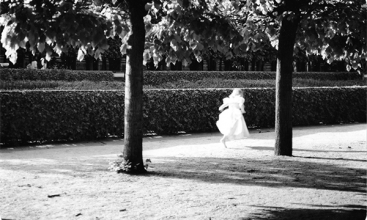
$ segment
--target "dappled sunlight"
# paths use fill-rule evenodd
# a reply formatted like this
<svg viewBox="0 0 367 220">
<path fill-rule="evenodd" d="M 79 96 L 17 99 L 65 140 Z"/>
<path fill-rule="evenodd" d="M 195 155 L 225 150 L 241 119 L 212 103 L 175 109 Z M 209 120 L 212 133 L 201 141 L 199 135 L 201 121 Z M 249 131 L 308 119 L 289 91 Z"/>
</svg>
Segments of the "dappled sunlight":
<svg viewBox="0 0 367 220">
<path fill-rule="evenodd" d="M 56 172 L 59 173 L 72 173 L 73 171 L 74 170 L 62 169 L 51 169 L 51 170 Z"/>
<path fill-rule="evenodd" d="M 17 166 L 22 172 L 31 174 L 52 175 L 67 175 L 74 176 L 79 174 L 77 173 L 88 173 L 100 171 L 107 171 L 109 160 L 107 159 L 97 159 L 84 157 L 86 158 L 80 158 L 76 159 L 71 158 L 67 159 L 50 159 L 40 158 L 27 160 L 25 159 L 16 159 L 0 160 L 0 166 L 3 167 L 3 170 L 12 169 Z M 114 159 L 116 156 L 114 154 Z"/>
<path fill-rule="evenodd" d="M 320 219 L 321 216 L 322 219 L 343 220 L 349 219 L 352 220 L 365 220 L 366 216 L 365 206 L 357 206 L 353 208 L 343 206 L 339 207 L 334 206 L 330 207 L 324 206 L 322 205 L 318 207 L 308 208 L 287 208 L 279 207 L 274 205 L 273 207 L 269 206 L 256 206 L 257 210 L 246 218 L 243 219 L 271 220 L 284 219 L 284 220 L 303 219 Z M 322 216 L 328 217 L 324 219 Z"/>
<path fill-rule="evenodd" d="M 90 156 L 93 158 L 98 158 L 111 159 L 115 159 L 118 154 L 117 152 L 114 154 L 108 154 L 98 155 Z"/>
<path fill-rule="evenodd" d="M 195 155 L 201 155 L 201 153 L 210 152 L 210 148 L 218 148 L 220 144 L 219 143 L 213 144 L 202 144 L 190 145 L 188 144 L 182 145 L 182 143 L 179 145 L 173 146 L 165 148 L 158 149 L 146 150 L 143 153 L 150 156 L 156 156 L 160 157 L 171 156 L 178 156 L 180 157 L 189 155 L 195 157 Z"/>
<path fill-rule="evenodd" d="M 131 214 L 137 210 L 147 216 L 157 216 L 156 210 L 162 210 L 159 216 L 186 216 L 187 211 L 200 213 L 206 217 L 235 216 L 234 219 L 263 219 L 286 219 L 287 215 L 305 216 L 308 210 L 313 218 L 319 213 L 331 214 L 335 212 L 320 212 L 316 210 L 329 209 L 338 205 L 347 211 L 354 209 L 365 200 L 366 191 L 365 148 L 359 137 L 355 140 L 349 140 L 351 148 L 346 145 L 337 146 L 322 145 L 294 146 L 294 157 L 274 156 L 274 141 L 271 137 L 274 133 L 252 133 L 252 138 L 228 142 L 228 148 L 224 148 L 219 142 L 220 137 L 219 133 L 181 136 L 163 136 L 159 138 L 145 139 L 143 154 L 143 158 L 152 160 L 145 175 L 118 174 L 108 171 L 109 163 L 116 159 L 122 147 L 113 142 L 93 144 L 89 147 L 85 143 L 74 148 L 70 146 L 1 151 L 0 168 L 0 180 L 7 191 L 1 199 L 10 204 L 18 204 L 15 199 L 26 205 L 33 201 L 40 205 L 53 204 L 53 210 L 57 210 L 60 201 L 72 210 L 77 204 L 86 204 L 82 207 L 94 211 L 106 207 L 115 207 L 105 213 Z M 162 209 L 162 204 L 170 204 L 170 210 Z M 81 210 L 76 212 L 86 216 L 90 214 Z M 355 204 L 354 208 L 342 206 L 344 204 Z M 304 132 L 296 138 L 306 137 L 308 133 Z M 323 204 L 323 207 L 313 207 L 306 204 L 314 205 Z M 315 130 L 309 132 L 316 134 L 322 130 Z M 291 207 L 293 211 L 289 211 L 283 207 Z M 308 143 L 314 140 L 307 136 Z M 275 203 L 275 208 L 269 209 Z M 75 217 L 73 212 L 71 218 Z"/>
<path fill-rule="evenodd" d="M 295 158 L 286 158 L 282 159 L 262 158 L 264 159 L 248 158 L 241 159 L 227 158 L 191 157 L 189 158 L 176 157 L 172 158 L 164 158 L 157 162 L 152 164 L 153 169 L 151 175 L 156 175 L 164 177 L 191 179 L 198 181 L 217 183 L 223 183 L 253 185 L 259 185 L 269 187 L 286 187 L 315 188 L 333 190 L 346 191 L 365 192 L 363 169 L 352 169 L 330 164 L 325 164 L 307 161 L 300 161 Z"/>
</svg>

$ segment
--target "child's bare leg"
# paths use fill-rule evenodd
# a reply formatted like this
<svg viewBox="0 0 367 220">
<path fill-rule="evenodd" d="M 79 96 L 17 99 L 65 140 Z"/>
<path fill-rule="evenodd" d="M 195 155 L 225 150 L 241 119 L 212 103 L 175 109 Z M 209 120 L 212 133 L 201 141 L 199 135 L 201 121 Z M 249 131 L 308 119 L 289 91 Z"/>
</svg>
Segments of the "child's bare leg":
<svg viewBox="0 0 367 220">
<path fill-rule="evenodd" d="M 225 135 L 220 139 L 220 143 L 222 143 L 223 144 L 226 149 L 227 147 L 225 142 L 227 137 Z"/>
</svg>

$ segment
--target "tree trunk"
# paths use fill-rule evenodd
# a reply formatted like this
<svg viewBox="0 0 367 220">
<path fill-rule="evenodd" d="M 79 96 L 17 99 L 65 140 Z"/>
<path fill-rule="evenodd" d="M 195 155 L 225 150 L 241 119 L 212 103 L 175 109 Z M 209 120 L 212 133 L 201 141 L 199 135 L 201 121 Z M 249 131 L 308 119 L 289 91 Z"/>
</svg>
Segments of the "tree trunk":
<svg viewBox="0 0 367 220">
<path fill-rule="evenodd" d="M 142 1 L 131 0 L 127 1 L 129 9 L 132 32 L 128 40 L 128 45 L 126 60 L 125 89 L 124 136 L 124 145 L 123 156 L 125 160 L 131 167 L 125 172 L 132 173 L 141 173 L 146 172 L 143 162 L 142 149 L 142 136 L 143 116 L 142 112 L 143 100 L 143 55 L 145 40 L 145 29 L 143 17 L 145 16 L 145 3 Z"/>
<path fill-rule="evenodd" d="M 282 21 L 279 38 L 277 58 L 276 79 L 276 106 L 275 113 L 276 117 L 275 124 L 276 139 L 275 146 L 275 155 L 279 155 L 292 156 L 292 83 L 293 61 L 293 51 L 298 24 L 298 20 L 293 18 L 288 20 L 285 16 Z"/>
</svg>

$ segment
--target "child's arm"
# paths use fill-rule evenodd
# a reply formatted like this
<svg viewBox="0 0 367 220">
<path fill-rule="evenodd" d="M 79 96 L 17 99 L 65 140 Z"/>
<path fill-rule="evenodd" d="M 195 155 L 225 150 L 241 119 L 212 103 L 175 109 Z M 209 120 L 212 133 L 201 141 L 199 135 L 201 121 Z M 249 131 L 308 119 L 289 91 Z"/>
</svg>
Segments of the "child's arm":
<svg viewBox="0 0 367 220">
<path fill-rule="evenodd" d="M 240 109 L 242 113 L 246 113 L 245 108 L 244 110 L 244 105 L 242 105 L 244 104 L 240 105 Z"/>
<path fill-rule="evenodd" d="M 224 103 L 219 107 L 219 111 L 223 111 L 224 109 L 224 108 L 228 107 L 228 103 Z"/>
<path fill-rule="evenodd" d="M 228 102 L 228 98 L 224 98 L 223 100 L 223 104 L 219 107 L 219 111 L 223 111 L 224 109 L 225 108 L 229 106 Z"/>
<path fill-rule="evenodd" d="M 241 100 L 240 109 L 242 113 L 246 113 L 244 106 L 244 104 L 245 100 L 243 99 Z"/>
</svg>

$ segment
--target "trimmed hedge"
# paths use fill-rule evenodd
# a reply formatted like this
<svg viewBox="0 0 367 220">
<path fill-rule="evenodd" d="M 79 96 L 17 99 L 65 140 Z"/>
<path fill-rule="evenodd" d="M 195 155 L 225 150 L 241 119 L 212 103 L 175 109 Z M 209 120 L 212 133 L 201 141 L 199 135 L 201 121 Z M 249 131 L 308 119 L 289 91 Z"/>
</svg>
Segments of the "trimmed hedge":
<svg viewBox="0 0 367 220">
<path fill-rule="evenodd" d="M 235 79 L 249 79 L 253 80 L 268 79 L 275 79 L 275 72 L 266 71 L 144 71 L 144 85 L 159 85 L 164 83 L 177 81 L 180 80 L 196 81 L 208 78 Z M 349 80 L 362 79 L 362 76 L 355 72 L 297 72 L 293 74 L 293 78 L 313 79 L 324 80 Z"/>
<path fill-rule="evenodd" d="M 124 119 L 124 91 L 10 91 L 0 93 L 1 111 L 0 130 L 0 141 L 4 145 L 26 144 L 30 142 L 45 142 L 90 140 L 112 136 L 123 137 Z M 217 131 L 215 123 L 219 115 L 218 107 L 222 104 L 222 99 L 230 94 L 231 89 L 194 89 L 190 90 L 144 90 L 144 133 L 154 132 L 158 134 L 173 134 L 181 131 L 190 132 L 206 132 Z M 293 93 L 293 126 L 343 123 L 360 122 L 366 122 L 366 95 L 367 87 L 349 87 L 341 88 L 330 87 L 326 88 L 294 88 Z M 275 89 L 266 88 L 264 89 L 244 89 L 246 102 L 246 110 L 245 119 L 249 127 L 274 127 L 274 117 Z"/>
<path fill-rule="evenodd" d="M 69 82 L 59 81 L 41 81 L 37 80 L 37 81 L 26 80 L 22 81 L 20 80 L 14 81 L 10 81 L 0 80 L 0 90 L 33 90 L 46 89 L 55 89 L 61 85 L 59 84 L 67 83 Z"/>
<path fill-rule="evenodd" d="M 109 133 L 122 135 L 123 131 L 124 111 L 124 94 L 120 92 L 71 91 L 20 91 L 16 92 L 0 92 L 1 112 L 1 134 L 1 143 L 13 143 L 20 142 L 21 144 L 33 141 L 45 142 L 71 140 L 91 140 L 106 137 Z"/>
<path fill-rule="evenodd" d="M 67 81 L 33 81 L 29 80 L 21 81 L 0 81 L 0 90 L 74 90 L 124 90 L 125 86 L 125 82 L 111 81 L 94 82 L 85 80 L 69 82 Z M 201 89 L 212 88 L 262 88 L 266 87 L 273 88 L 275 87 L 275 80 L 273 79 L 253 80 L 235 79 L 204 78 L 206 79 L 195 81 L 180 80 L 173 82 L 169 82 L 162 84 L 153 86 L 151 85 L 144 85 L 144 89 L 183 89 L 187 88 L 196 89 L 203 88 Z M 325 80 L 305 79 L 297 78 L 292 81 L 293 87 L 323 87 L 327 86 L 331 87 L 339 86 L 337 87 L 350 86 L 365 86 L 367 80 L 341 80 L 337 81 L 333 80 Z"/>
<path fill-rule="evenodd" d="M 12 81 L 25 80 L 37 80 L 46 81 L 50 80 L 55 81 L 80 81 L 84 80 L 97 81 L 110 81 L 114 80 L 114 76 L 112 71 L 92 71 L 78 70 L 56 69 L 21 69 L 5 68 L 0 70 L 0 80 Z"/>
<path fill-rule="evenodd" d="M 0 90 L 124 90 L 125 87 L 123 82 L 109 81 L 98 81 L 98 82 L 86 80 L 80 81 L 74 81 L 70 82 L 66 81 L 38 81 L 40 80 L 34 81 L 28 80 L 22 81 L 18 80 L 18 81 L 0 81 Z"/>
<path fill-rule="evenodd" d="M 180 80 L 196 81 L 208 78 L 234 79 L 275 79 L 275 72 L 258 72 L 252 71 L 254 72 L 248 71 L 244 72 L 240 71 L 144 71 L 144 85 L 157 85 L 169 82 L 172 82 Z"/>
<path fill-rule="evenodd" d="M 297 72 L 293 73 L 293 78 L 311 79 L 324 80 L 362 80 L 363 78 L 363 74 L 359 74 L 358 72 Z"/>
</svg>

